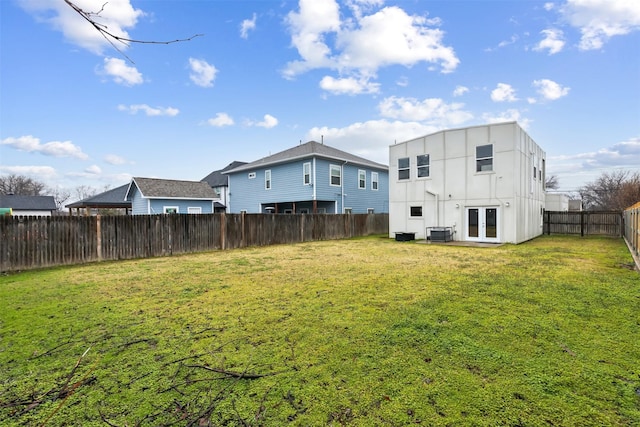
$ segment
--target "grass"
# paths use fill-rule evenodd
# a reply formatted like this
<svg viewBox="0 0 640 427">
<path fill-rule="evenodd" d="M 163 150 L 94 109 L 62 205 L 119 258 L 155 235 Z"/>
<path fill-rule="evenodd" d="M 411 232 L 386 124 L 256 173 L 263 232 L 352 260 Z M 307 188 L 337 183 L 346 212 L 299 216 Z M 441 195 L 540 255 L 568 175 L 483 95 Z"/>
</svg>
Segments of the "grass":
<svg viewBox="0 0 640 427">
<path fill-rule="evenodd" d="M 526 243 L 485 249 L 399 242 L 379 237 L 248 249 L 51 269 L 0 276 L 0 425 L 100 426 L 217 425 L 492 425 L 623 426 L 640 424 L 640 276 L 629 268 L 632 260 L 621 240 L 545 236 Z"/>
</svg>

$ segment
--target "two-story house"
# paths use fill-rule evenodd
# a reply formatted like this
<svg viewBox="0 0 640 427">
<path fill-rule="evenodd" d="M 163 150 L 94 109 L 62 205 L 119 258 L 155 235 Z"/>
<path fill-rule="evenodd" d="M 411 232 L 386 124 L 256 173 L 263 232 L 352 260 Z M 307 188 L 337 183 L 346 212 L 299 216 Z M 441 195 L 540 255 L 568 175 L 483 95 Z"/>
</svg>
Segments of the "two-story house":
<svg viewBox="0 0 640 427">
<path fill-rule="evenodd" d="M 389 146 L 390 166 L 390 237 L 402 232 L 415 233 L 415 237 L 421 239 L 433 237 L 462 241 L 521 243 L 542 234 L 545 202 L 545 153 L 515 121 L 442 131 Z"/>
<path fill-rule="evenodd" d="M 229 178 L 229 213 L 265 213 L 388 213 L 388 167 L 348 153 L 315 141 L 311 141 L 224 172 Z"/>
<path fill-rule="evenodd" d="M 202 181 L 207 182 L 218 196 L 220 205 L 216 205 L 216 213 L 220 212 L 229 212 L 228 206 L 229 202 L 229 193 L 228 176 L 225 172 L 247 164 L 246 162 L 234 161 L 222 169 L 214 171 L 202 179 Z"/>
</svg>

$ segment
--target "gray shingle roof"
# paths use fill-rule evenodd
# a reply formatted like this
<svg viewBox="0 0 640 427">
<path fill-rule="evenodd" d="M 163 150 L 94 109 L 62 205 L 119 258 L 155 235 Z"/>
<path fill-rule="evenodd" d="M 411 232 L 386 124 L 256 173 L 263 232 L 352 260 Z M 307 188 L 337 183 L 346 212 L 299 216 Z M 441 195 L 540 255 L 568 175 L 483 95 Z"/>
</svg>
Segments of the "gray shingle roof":
<svg viewBox="0 0 640 427">
<path fill-rule="evenodd" d="M 295 160 L 313 157 L 320 157 L 343 162 L 345 161 L 356 164 L 377 169 L 388 170 L 388 166 L 365 159 L 315 141 L 311 141 L 263 158 L 223 173 L 233 173 L 276 164 L 283 163 Z"/>
<path fill-rule="evenodd" d="M 131 207 L 131 202 L 125 200 L 126 194 L 130 184 L 126 184 L 121 186 L 104 192 L 81 200 L 65 206 L 68 208 L 97 207 Z"/>
<path fill-rule="evenodd" d="M 207 199 L 212 200 L 218 198 L 209 184 L 203 181 L 190 181 L 172 180 L 138 177 L 134 177 L 129 187 L 135 184 L 145 198 L 167 198 L 190 199 Z M 127 198 L 129 195 L 130 190 L 127 190 Z"/>
<path fill-rule="evenodd" d="M 217 187 L 228 186 L 228 176 L 222 173 L 247 164 L 246 162 L 234 161 L 221 170 L 214 171 L 201 180 L 208 183 L 212 187 Z"/>
<path fill-rule="evenodd" d="M 5 208 L 11 208 L 15 210 L 32 210 L 53 211 L 58 209 L 53 196 L 35 196 L 13 195 L 0 195 L 0 207 Z"/>
</svg>

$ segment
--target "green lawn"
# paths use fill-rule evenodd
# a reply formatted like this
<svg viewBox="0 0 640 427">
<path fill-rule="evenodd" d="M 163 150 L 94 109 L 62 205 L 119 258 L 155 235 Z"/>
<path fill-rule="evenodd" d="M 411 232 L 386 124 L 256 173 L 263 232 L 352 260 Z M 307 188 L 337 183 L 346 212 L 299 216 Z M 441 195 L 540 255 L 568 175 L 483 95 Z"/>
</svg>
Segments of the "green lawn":
<svg viewBox="0 0 640 427">
<path fill-rule="evenodd" d="M 622 240 L 545 236 L 524 244 L 485 248 L 459 247 L 396 241 L 380 237 L 255 248 L 192 255 L 61 268 L 0 276 L 0 424 L 64 426 L 349 425 L 357 426 L 448 425 L 571 426 L 640 425 L 640 275 L 631 268 L 632 260 Z"/>
</svg>

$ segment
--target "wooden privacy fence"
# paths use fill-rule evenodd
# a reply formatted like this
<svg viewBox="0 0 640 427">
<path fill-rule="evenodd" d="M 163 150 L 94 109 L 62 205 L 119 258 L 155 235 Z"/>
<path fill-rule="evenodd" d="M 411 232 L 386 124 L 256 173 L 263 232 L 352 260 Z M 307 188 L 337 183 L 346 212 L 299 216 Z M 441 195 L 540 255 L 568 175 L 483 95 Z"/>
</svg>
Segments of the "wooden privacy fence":
<svg viewBox="0 0 640 427">
<path fill-rule="evenodd" d="M 388 234 L 388 214 L 357 214 L 335 215 L 315 214 L 293 215 L 238 214 L 210 214 L 206 215 L 164 215 L 69 217 L 0 217 L 0 271 L 4 272 L 99 261 L 141 258 L 215 250 L 345 238 L 378 234 Z"/>
<path fill-rule="evenodd" d="M 640 256 L 640 201 L 633 206 L 625 210 L 623 214 L 624 216 L 624 235 L 637 263 Z M 640 265 L 636 266 L 640 269 Z"/>
<path fill-rule="evenodd" d="M 544 211 L 544 234 L 580 234 L 581 236 L 592 235 L 601 235 L 621 237 L 624 235 L 624 220 L 622 212 L 582 211 L 576 212 Z"/>
</svg>

